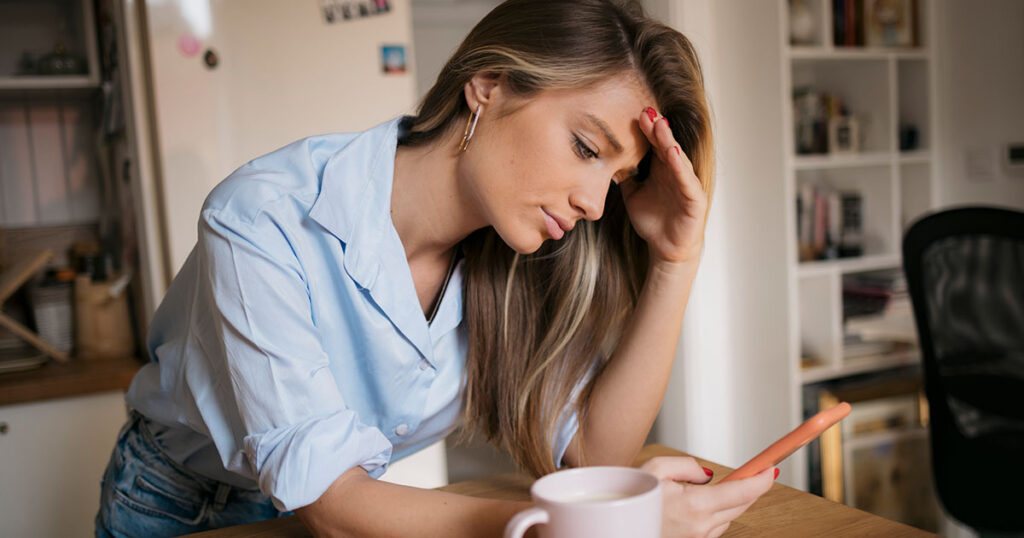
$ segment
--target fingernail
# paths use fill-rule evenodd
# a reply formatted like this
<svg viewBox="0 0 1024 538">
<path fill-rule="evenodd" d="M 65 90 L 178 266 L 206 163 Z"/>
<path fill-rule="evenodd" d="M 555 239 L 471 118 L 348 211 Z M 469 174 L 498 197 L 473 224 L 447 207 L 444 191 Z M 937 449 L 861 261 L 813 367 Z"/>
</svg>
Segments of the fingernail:
<svg viewBox="0 0 1024 538">
<path fill-rule="evenodd" d="M 661 120 L 664 120 L 666 124 L 666 126 L 669 126 L 669 121 L 668 123 L 667 117 L 662 116 Z"/>
<path fill-rule="evenodd" d="M 773 481 L 774 480 L 777 479 L 780 473 L 780 470 L 777 468 L 775 468 Z"/>
<path fill-rule="evenodd" d="M 656 111 L 652 108 L 648 106 L 645 110 L 645 111 L 650 121 L 653 123 L 657 115 Z"/>
<path fill-rule="evenodd" d="M 677 155 L 681 156 L 681 150 L 679 146 L 674 146 L 674 148 L 676 151 Z"/>
<path fill-rule="evenodd" d="M 713 476 L 713 472 L 711 469 L 704 467 L 702 467 L 703 470 L 708 477 Z"/>
</svg>

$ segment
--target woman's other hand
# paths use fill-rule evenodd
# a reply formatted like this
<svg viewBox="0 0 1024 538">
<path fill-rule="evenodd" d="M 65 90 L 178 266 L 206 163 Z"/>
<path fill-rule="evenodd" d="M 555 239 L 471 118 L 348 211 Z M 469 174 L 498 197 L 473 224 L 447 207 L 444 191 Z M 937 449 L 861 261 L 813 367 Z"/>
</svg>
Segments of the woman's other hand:
<svg viewBox="0 0 1024 538">
<path fill-rule="evenodd" d="M 699 258 L 703 242 L 704 229 L 708 207 L 708 197 L 694 171 L 692 163 L 673 136 L 667 120 L 649 107 L 640 114 L 639 125 L 651 145 L 650 175 L 643 181 L 632 180 L 621 183 L 622 193 L 630 220 L 638 235 L 646 241 L 650 249 L 652 263 L 665 262 L 691 262 Z"/>
<path fill-rule="evenodd" d="M 711 485 L 706 485 L 713 477 L 691 457 L 656 457 L 645 463 L 641 468 L 662 480 L 663 503 L 662 534 L 664 538 L 688 537 L 713 538 L 722 535 L 733 520 L 739 516 L 774 485 L 775 467 L 749 478 Z"/>
</svg>

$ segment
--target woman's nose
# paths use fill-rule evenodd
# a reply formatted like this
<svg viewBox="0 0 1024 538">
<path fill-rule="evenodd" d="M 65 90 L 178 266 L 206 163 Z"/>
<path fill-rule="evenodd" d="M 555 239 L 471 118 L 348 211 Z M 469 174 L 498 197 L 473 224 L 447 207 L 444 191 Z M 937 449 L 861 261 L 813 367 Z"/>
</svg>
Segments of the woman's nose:
<svg viewBox="0 0 1024 538">
<path fill-rule="evenodd" d="M 592 221 L 595 221 L 601 218 L 605 204 L 605 198 L 610 188 L 610 181 L 599 185 L 598 182 L 591 181 L 589 185 L 576 191 L 570 198 L 570 204 L 581 214 L 581 218 Z"/>
</svg>

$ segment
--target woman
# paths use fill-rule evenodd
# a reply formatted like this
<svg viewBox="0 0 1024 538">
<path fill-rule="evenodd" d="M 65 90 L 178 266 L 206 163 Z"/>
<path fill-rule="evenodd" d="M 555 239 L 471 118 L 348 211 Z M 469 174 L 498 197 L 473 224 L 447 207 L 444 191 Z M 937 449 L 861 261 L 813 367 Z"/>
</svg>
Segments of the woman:
<svg viewBox="0 0 1024 538">
<path fill-rule="evenodd" d="M 137 374 L 126 399 L 136 411 L 120 436 L 105 477 L 97 535 L 155 535 L 183 533 L 268 518 L 293 509 L 314 533 L 362 536 L 495 536 L 523 503 L 479 499 L 378 482 L 388 463 L 447 435 L 460 420 L 511 454 L 524 469 L 538 476 L 566 465 L 629 464 L 640 450 L 663 399 L 690 287 L 698 265 L 712 183 L 710 121 L 697 57 L 684 36 L 643 16 L 635 6 L 624 8 L 605 0 L 509 0 L 480 21 L 446 65 L 414 117 L 394 119 L 366 132 L 309 137 L 244 165 L 212 191 L 203 208 L 198 242 L 156 314 L 147 343 L 154 361 Z M 670 458 L 646 466 L 665 481 L 664 536 L 715 536 L 771 486 L 772 470 L 744 481 L 701 487 L 711 476 L 691 458 Z"/>
</svg>

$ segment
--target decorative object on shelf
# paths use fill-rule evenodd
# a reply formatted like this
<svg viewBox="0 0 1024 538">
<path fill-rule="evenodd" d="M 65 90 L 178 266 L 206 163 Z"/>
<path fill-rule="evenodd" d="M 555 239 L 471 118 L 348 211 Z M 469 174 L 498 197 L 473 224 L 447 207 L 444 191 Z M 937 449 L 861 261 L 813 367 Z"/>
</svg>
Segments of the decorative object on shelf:
<svg viewBox="0 0 1024 538">
<path fill-rule="evenodd" d="M 823 99 L 823 95 L 811 88 L 799 88 L 794 91 L 793 100 L 793 119 L 795 130 L 795 149 L 797 154 L 810 154 L 825 153 L 827 149 L 827 130 L 826 109 Z"/>
<path fill-rule="evenodd" d="M 789 18 L 790 40 L 791 45 L 800 46 L 816 45 L 818 30 L 814 14 L 805 1 L 806 0 L 789 0 Z"/>
<path fill-rule="evenodd" d="M 859 137 L 858 122 L 853 116 L 845 115 L 833 116 L 829 118 L 829 152 L 835 154 L 847 154 L 859 152 Z"/>
<path fill-rule="evenodd" d="M 909 151 L 918 149 L 919 145 L 919 132 L 917 126 L 909 123 L 901 123 L 899 127 L 899 149 L 902 151 Z"/>
<path fill-rule="evenodd" d="M 866 46 L 883 47 L 911 47 L 915 45 L 916 9 L 914 0 L 865 0 L 864 4 L 865 42 Z"/>
<path fill-rule="evenodd" d="M 19 57 L 17 69 L 15 73 L 16 76 L 29 76 L 38 74 L 37 67 L 37 57 L 28 50 L 22 52 L 21 56 Z"/>
<path fill-rule="evenodd" d="M 80 57 L 68 54 L 63 44 L 59 43 L 55 46 L 54 51 L 41 57 L 38 61 L 36 67 L 37 74 L 42 75 L 72 75 L 85 74 L 87 71 L 87 63 Z"/>
<path fill-rule="evenodd" d="M 860 143 L 859 121 L 851 113 L 840 96 L 830 92 L 821 92 L 811 87 L 803 87 L 795 90 L 793 96 L 793 108 L 795 135 L 795 149 L 797 154 L 853 153 L 859 151 Z"/>
<path fill-rule="evenodd" d="M 861 195 L 857 192 L 846 192 L 841 195 L 842 219 L 842 230 L 840 235 L 839 258 L 863 256 L 863 227 L 862 222 L 863 212 Z"/>
</svg>

